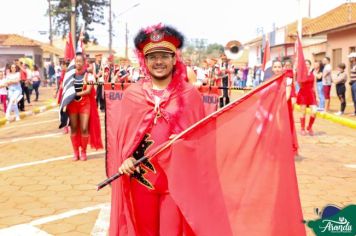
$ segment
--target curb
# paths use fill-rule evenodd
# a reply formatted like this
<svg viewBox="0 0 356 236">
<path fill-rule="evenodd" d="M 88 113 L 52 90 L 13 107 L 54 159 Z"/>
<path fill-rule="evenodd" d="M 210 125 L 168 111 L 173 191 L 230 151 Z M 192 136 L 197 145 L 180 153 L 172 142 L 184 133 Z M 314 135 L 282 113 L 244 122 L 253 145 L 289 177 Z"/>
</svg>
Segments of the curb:
<svg viewBox="0 0 356 236">
<path fill-rule="evenodd" d="M 324 119 L 330 121 L 334 123 L 340 124 L 347 127 L 351 128 L 356 129 L 356 121 L 342 117 L 332 114 L 324 112 L 316 112 L 316 117 Z M 300 111 L 300 106 L 296 104 L 294 106 L 295 110 Z M 310 108 L 307 108 L 306 112 L 308 113 L 306 114 L 310 114 L 311 112 Z"/>
<path fill-rule="evenodd" d="M 58 104 L 52 100 L 49 101 L 50 104 L 38 107 L 36 107 L 29 111 L 23 112 L 20 113 L 20 118 L 22 119 L 26 117 L 38 114 L 56 107 L 58 106 Z M 7 119 L 5 117 L 0 119 L 0 127 L 6 124 L 7 123 Z"/>
</svg>

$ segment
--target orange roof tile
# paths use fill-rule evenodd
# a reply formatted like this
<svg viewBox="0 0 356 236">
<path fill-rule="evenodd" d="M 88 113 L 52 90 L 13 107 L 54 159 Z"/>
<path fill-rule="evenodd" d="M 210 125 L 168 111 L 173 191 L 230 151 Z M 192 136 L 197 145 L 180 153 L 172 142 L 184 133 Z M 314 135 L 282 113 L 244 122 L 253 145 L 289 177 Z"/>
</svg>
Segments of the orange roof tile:
<svg viewBox="0 0 356 236">
<path fill-rule="evenodd" d="M 253 44 L 261 41 L 262 43 L 263 37 L 262 36 L 258 36 L 258 37 L 245 43 L 242 44 L 245 45 L 252 45 Z"/>
<path fill-rule="evenodd" d="M 26 37 L 15 34 L 0 34 L 0 45 L 5 46 L 40 46 L 36 41 Z"/>
<path fill-rule="evenodd" d="M 46 52 L 58 55 L 58 56 L 63 57 L 64 55 L 64 50 L 62 50 L 53 46 L 50 45 L 50 44 L 39 42 L 41 45 L 41 49 L 42 47 L 43 52 Z"/>
<path fill-rule="evenodd" d="M 296 35 L 298 30 L 298 21 L 295 21 L 287 25 L 286 26 L 286 36 L 292 35 Z M 306 25 L 314 19 L 308 18 L 303 18 L 302 20 L 302 24 L 303 28 L 302 31 L 304 31 L 304 26 Z"/>
<path fill-rule="evenodd" d="M 320 16 L 313 19 L 303 26 L 303 35 L 314 35 L 318 34 L 352 24 L 356 24 L 356 3 L 344 3 L 338 7 L 331 10 Z"/>
</svg>

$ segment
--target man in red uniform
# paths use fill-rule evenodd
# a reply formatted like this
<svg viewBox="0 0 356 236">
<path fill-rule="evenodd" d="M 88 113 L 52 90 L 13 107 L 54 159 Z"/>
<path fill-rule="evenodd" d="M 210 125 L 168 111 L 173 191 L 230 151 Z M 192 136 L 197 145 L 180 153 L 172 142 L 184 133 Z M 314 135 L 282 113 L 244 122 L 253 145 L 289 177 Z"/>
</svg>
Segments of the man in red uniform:
<svg viewBox="0 0 356 236">
<path fill-rule="evenodd" d="M 173 135 L 177 134 L 204 117 L 204 111 L 201 96 L 197 90 L 187 82 L 186 68 L 179 55 L 179 50 L 183 44 L 183 35 L 173 28 L 160 25 L 156 25 L 140 31 L 134 40 L 141 67 L 144 73 L 145 77 L 125 90 L 121 103 L 123 114 L 118 115 L 118 125 L 116 145 L 117 150 L 109 154 L 108 161 L 121 173 L 127 174 L 112 184 L 112 196 L 110 230 L 110 235 L 138 235 L 142 236 L 159 235 L 192 235 L 190 228 L 170 194 L 166 176 L 163 170 L 155 159 L 144 162 L 139 168 L 134 168 L 134 162 L 149 152 L 153 153 Z"/>
</svg>

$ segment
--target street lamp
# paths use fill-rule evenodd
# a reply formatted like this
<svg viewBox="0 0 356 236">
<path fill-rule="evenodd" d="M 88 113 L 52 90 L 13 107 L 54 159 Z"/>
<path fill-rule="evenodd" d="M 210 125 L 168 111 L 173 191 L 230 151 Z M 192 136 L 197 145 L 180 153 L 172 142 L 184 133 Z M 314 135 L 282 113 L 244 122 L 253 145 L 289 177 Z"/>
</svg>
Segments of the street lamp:
<svg viewBox="0 0 356 236">
<path fill-rule="evenodd" d="M 125 26 L 125 58 L 128 58 L 128 32 L 129 34 L 128 29 L 128 25 L 126 21 Z M 134 8 L 138 7 L 141 3 L 139 2 L 135 4 L 123 11 L 118 14 L 117 17 L 119 17 L 126 13 Z"/>
<path fill-rule="evenodd" d="M 112 30 L 113 32 L 112 25 L 112 1 L 110 0 L 109 3 L 109 49 L 110 55 L 112 52 Z M 140 3 L 136 3 L 127 9 L 122 12 L 117 15 L 120 16 L 132 9 L 140 5 Z M 127 22 L 126 24 L 126 33 L 127 31 Z"/>
</svg>

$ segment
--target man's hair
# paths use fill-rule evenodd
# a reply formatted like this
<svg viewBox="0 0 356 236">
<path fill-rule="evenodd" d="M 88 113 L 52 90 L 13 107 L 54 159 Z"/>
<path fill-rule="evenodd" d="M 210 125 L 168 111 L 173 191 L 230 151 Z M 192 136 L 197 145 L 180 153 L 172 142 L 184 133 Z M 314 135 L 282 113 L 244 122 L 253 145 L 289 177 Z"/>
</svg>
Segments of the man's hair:
<svg viewBox="0 0 356 236">
<path fill-rule="evenodd" d="M 328 62 L 330 62 L 330 57 L 326 56 L 323 58 L 327 59 Z"/>
</svg>

